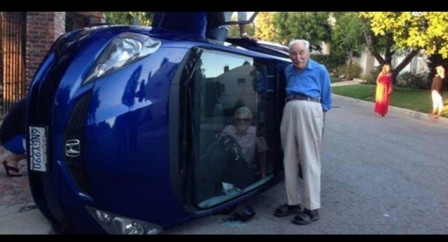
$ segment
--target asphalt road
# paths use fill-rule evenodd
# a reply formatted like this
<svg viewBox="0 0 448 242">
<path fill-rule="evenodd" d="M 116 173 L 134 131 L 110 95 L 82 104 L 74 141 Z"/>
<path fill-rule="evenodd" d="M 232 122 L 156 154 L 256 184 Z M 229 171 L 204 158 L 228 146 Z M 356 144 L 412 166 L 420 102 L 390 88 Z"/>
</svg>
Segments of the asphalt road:
<svg viewBox="0 0 448 242">
<path fill-rule="evenodd" d="M 388 117 L 383 118 L 375 116 L 373 112 L 373 103 L 365 102 L 334 96 L 334 107 L 327 115 L 322 154 L 322 197 L 321 220 L 306 226 L 300 226 L 290 223 L 293 217 L 277 218 L 272 215 L 274 208 L 286 201 L 283 182 L 252 199 L 251 203 L 257 213 L 253 219 L 245 223 L 231 222 L 223 222 L 224 215 L 211 216 L 186 223 L 164 232 L 168 234 L 448 234 L 448 119 L 435 120 L 424 114 L 391 107 Z M 27 203 L 10 206 L 0 206 L 0 234 L 51 234 L 50 226 L 37 209 L 33 208 L 28 195 L 22 200 Z M 2 179 L 9 179 L 0 174 Z"/>
</svg>

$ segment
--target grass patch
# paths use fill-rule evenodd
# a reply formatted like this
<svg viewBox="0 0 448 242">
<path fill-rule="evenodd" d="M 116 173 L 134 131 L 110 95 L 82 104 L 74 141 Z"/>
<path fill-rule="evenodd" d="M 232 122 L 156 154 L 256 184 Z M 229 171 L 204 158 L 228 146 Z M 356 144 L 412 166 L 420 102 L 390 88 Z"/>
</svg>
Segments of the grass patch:
<svg viewBox="0 0 448 242">
<path fill-rule="evenodd" d="M 391 95 L 390 104 L 392 106 L 403 108 L 420 112 L 426 113 L 430 113 L 432 110 L 432 103 L 430 90 L 421 89 L 417 89 L 398 87 L 394 91 Z M 376 85 L 367 84 L 357 84 L 353 85 L 339 86 L 332 87 L 332 93 L 339 95 L 349 97 L 366 101 L 374 102 Z M 448 117 L 448 98 L 445 97 L 444 101 L 445 106 L 443 111 L 441 116 Z"/>
<path fill-rule="evenodd" d="M 352 85 L 338 86 L 332 87 L 332 92 L 335 94 L 349 97 L 366 101 L 370 101 L 372 102 L 374 101 L 375 91 L 375 86 L 373 85 L 364 85 L 354 84 L 356 85 Z"/>
</svg>

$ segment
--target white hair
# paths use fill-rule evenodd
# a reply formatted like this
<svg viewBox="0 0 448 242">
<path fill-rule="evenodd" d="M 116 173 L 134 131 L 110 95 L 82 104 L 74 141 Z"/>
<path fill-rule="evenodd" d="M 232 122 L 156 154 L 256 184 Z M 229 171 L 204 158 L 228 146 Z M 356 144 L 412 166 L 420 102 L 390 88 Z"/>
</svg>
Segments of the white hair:
<svg viewBox="0 0 448 242">
<path fill-rule="evenodd" d="M 289 50 L 294 44 L 298 43 L 302 43 L 302 44 L 305 48 L 306 49 L 309 51 L 310 49 L 309 50 L 310 45 L 309 41 L 302 39 L 295 39 L 291 41 L 290 40 L 289 46 L 288 44 Z"/>
</svg>

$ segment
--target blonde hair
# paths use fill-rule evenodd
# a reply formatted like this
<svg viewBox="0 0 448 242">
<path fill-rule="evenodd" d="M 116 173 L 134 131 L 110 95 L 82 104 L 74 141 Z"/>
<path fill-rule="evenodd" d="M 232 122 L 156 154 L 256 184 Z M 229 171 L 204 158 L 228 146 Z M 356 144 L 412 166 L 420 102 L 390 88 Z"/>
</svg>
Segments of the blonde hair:
<svg viewBox="0 0 448 242">
<path fill-rule="evenodd" d="M 435 67 L 436 71 L 436 75 L 439 75 L 442 79 L 445 78 L 445 67 L 444 69 L 443 65 L 439 65 Z"/>
<path fill-rule="evenodd" d="M 390 64 L 384 64 L 381 71 L 381 74 L 387 74 L 387 73 L 391 72 L 391 68 Z M 389 72 L 387 72 L 386 68 L 388 65 L 389 69 Z"/>
</svg>

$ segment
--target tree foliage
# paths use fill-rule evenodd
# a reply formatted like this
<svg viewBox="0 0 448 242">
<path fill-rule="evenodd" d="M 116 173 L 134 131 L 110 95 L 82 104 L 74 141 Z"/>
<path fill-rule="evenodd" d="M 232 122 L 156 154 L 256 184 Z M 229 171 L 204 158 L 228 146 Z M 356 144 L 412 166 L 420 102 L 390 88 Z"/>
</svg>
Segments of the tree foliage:
<svg viewBox="0 0 448 242">
<path fill-rule="evenodd" d="M 255 20 L 255 28 L 254 37 L 255 37 L 262 40 L 276 42 L 283 42 L 278 40 L 276 28 L 273 23 L 273 16 L 277 13 L 271 12 L 259 12 Z"/>
<path fill-rule="evenodd" d="M 280 12 L 273 15 L 273 24 L 277 30 L 277 34 L 279 42 L 285 44 L 292 39 L 307 39 L 312 45 L 316 46 L 320 46 L 322 41 L 329 41 L 331 38 L 331 27 L 328 20 L 329 16 L 329 12 Z"/>
<path fill-rule="evenodd" d="M 130 12 L 105 12 L 106 18 L 106 22 L 109 24 L 132 24 L 133 22 L 133 18 Z"/>
<path fill-rule="evenodd" d="M 362 26 L 359 19 L 358 13 L 354 12 L 337 12 L 339 13 L 332 14 L 335 21 L 332 34 L 331 43 L 331 52 L 338 55 L 343 53 L 346 58 L 348 58 L 349 66 L 351 63 L 354 52 L 358 53 L 362 51 L 365 41 L 363 35 L 363 31 Z"/>
<path fill-rule="evenodd" d="M 149 26 L 151 24 L 152 20 L 153 12 L 105 12 L 106 18 L 106 22 L 110 24 L 130 24 L 128 25 L 136 24 L 145 26 Z"/>
<path fill-rule="evenodd" d="M 382 66 L 387 63 L 391 64 L 392 57 L 398 53 L 405 56 L 401 62 L 392 68 L 392 79 L 394 84 L 396 84 L 398 75 L 412 60 L 419 52 L 423 48 L 422 43 L 418 46 L 405 44 L 405 39 L 411 40 L 416 27 L 419 28 L 425 26 L 418 22 L 419 17 L 417 16 L 414 18 L 410 12 L 361 12 L 360 16 L 369 27 L 369 31 L 365 31 L 364 33 L 367 45 L 373 55 Z M 381 56 L 380 51 L 383 51 L 384 58 Z"/>
<path fill-rule="evenodd" d="M 443 56 L 443 58 L 448 58 L 448 12 L 362 12 L 360 15 L 369 21 L 372 32 L 378 36 L 384 36 L 391 33 L 396 46 L 403 48 L 410 48 L 414 50 L 424 50 L 427 55 L 439 54 Z"/>
</svg>

